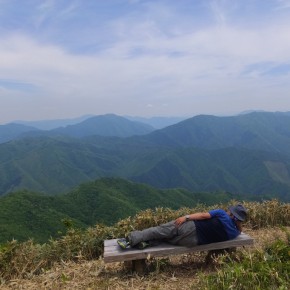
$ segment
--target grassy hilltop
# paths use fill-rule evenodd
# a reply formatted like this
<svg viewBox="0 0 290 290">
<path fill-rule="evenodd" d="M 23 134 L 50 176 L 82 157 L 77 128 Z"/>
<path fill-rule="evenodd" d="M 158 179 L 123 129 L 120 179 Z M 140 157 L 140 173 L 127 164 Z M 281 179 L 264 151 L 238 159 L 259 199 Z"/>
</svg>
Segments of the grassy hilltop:
<svg viewBox="0 0 290 290">
<path fill-rule="evenodd" d="M 199 205 L 193 208 L 182 208 L 175 210 L 164 208 L 149 209 L 140 212 L 136 215 L 120 221 L 112 226 L 106 226 L 98 224 L 85 230 L 74 228 L 68 223 L 67 233 L 58 239 L 52 239 L 43 244 L 39 244 L 29 240 L 25 242 L 12 241 L 2 245 L 0 249 L 0 261 L 1 289 L 162 289 L 289 289 L 290 257 L 290 204 L 274 200 L 261 202 L 242 202 L 249 209 L 249 217 L 243 230 L 253 236 L 256 241 L 255 246 L 244 249 L 239 249 L 233 257 L 219 258 L 210 265 L 204 263 L 205 253 L 178 256 L 148 260 L 148 267 L 149 273 L 143 278 L 128 271 L 122 264 L 104 265 L 102 260 L 103 240 L 123 236 L 133 228 L 140 229 L 168 221 L 189 212 L 202 211 L 218 207 L 226 208 L 230 203 L 208 207 L 204 205 Z"/>
</svg>

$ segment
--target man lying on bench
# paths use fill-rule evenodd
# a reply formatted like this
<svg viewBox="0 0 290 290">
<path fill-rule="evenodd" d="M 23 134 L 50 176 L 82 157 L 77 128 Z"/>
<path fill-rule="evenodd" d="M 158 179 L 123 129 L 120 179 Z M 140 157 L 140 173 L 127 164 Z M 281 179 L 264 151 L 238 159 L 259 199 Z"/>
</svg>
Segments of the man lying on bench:
<svg viewBox="0 0 290 290">
<path fill-rule="evenodd" d="M 149 228 L 141 231 L 133 231 L 125 238 L 119 239 L 117 242 L 121 248 L 125 249 L 129 247 L 135 247 L 139 249 L 143 249 L 149 246 L 153 246 L 161 242 L 167 242 L 171 244 L 191 247 L 198 245 L 220 242 L 236 238 L 242 231 L 241 223 L 246 220 L 247 213 L 246 209 L 240 204 L 234 206 L 230 206 L 227 211 L 220 209 L 211 210 L 207 212 L 196 213 L 177 218 L 176 220 L 154 227 Z"/>
</svg>

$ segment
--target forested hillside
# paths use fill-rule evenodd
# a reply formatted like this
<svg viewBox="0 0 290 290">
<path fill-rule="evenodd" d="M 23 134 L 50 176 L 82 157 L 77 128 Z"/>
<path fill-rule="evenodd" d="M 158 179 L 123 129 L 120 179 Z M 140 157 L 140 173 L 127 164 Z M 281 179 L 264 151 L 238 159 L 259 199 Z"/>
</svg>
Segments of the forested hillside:
<svg viewBox="0 0 290 290">
<path fill-rule="evenodd" d="M 78 228 L 84 228 L 99 223 L 110 225 L 123 218 L 134 215 L 141 210 L 163 206 L 175 209 L 184 206 L 196 206 L 198 203 L 211 204 L 228 201 L 239 196 L 224 192 L 208 193 L 194 193 L 181 189 L 159 190 L 144 184 L 139 184 L 120 179 L 112 178 L 105 178 L 82 184 L 68 193 L 55 196 L 49 196 L 39 193 L 24 191 L 14 192 L 0 198 L 0 226 L 1 230 L 0 243 L 15 239 L 22 241 L 32 238 L 37 241 L 44 242 L 51 237 L 56 237 L 62 234 L 66 231 L 66 226 L 71 225 Z"/>
</svg>

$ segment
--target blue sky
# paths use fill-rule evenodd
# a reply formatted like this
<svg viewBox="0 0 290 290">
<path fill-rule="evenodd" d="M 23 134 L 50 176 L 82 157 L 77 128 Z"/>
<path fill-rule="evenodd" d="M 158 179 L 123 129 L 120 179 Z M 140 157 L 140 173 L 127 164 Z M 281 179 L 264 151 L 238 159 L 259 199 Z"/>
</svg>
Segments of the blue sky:
<svg viewBox="0 0 290 290">
<path fill-rule="evenodd" d="M 200 114 L 229 115 L 248 110 L 290 111 L 290 0 L 284 0 L 22 0 L 0 0 L 0 124 L 16 120 L 33 120 L 71 118 L 89 114 L 99 115 L 109 113 L 125 115 L 149 117 L 154 116 L 192 116 Z"/>
</svg>

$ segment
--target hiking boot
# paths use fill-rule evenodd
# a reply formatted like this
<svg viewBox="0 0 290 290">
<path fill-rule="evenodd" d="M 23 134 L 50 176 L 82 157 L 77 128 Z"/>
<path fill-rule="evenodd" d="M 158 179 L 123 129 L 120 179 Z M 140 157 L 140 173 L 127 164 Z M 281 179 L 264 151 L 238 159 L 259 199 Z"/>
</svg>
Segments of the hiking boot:
<svg viewBox="0 0 290 290">
<path fill-rule="evenodd" d="M 147 242 L 143 242 L 145 241 L 138 243 L 135 247 L 141 250 L 146 248 L 150 246 L 151 245 Z"/>
<path fill-rule="evenodd" d="M 130 242 L 125 238 L 120 238 L 122 239 L 118 239 L 117 242 L 119 246 L 123 249 L 125 249 L 129 247 L 130 246 Z"/>
</svg>

